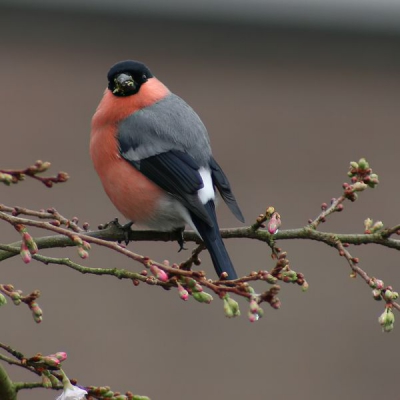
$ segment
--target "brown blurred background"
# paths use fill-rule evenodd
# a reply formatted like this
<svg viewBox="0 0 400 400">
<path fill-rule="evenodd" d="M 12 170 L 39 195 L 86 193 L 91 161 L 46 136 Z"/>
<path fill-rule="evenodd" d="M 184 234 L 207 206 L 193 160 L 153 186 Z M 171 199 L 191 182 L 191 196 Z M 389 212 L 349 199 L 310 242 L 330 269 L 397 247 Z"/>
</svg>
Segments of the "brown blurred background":
<svg viewBox="0 0 400 400">
<path fill-rule="evenodd" d="M 399 224 L 398 179 L 400 80 L 400 37 L 393 24 L 366 18 L 353 23 L 345 9 L 342 17 L 327 21 L 276 18 L 240 19 L 203 15 L 198 18 L 185 14 L 137 12 L 133 9 L 95 12 L 87 1 L 85 10 L 18 7 L 0 4 L 1 164 L 3 168 L 24 167 L 38 159 L 52 161 L 53 171 L 66 170 L 72 179 L 50 190 L 30 180 L 14 187 L 2 187 L 1 203 L 37 209 L 52 206 L 68 217 L 76 215 L 94 227 L 119 215 L 104 193 L 90 162 L 88 147 L 91 117 L 106 85 L 106 73 L 114 62 L 131 58 L 144 61 L 167 86 L 193 106 L 208 127 L 216 157 L 229 177 L 249 224 L 269 205 L 274 205 L 282 215 L 283 229 L 300 227 L 319 212 L 320 204 L 340 194 L 349 161 L 365 156 L 382 180 L 377 189 L 364 192 L 355 204 L 346 204 L 344 212 L 333 216 L 321 229 L 336 232 L 362 232 L 364 218 L 381 219 L 387 225 Z M 26 308 L 9 305 L 1 309 L 1 341 L 29 355 L 67 350 L 69 359 L 63 364 L 68 375 L 83 385 L 110 385 L 114 390 L 131 391 L 158 399 L 324 399 L 374 399 L 383 394 L 389 398 L 398 398 L 399 325 L 392 334 L 383 334 L 377 321 L 384 305 L 373 301 L 370 290 L 361 279 L 350 279 L 347 263 L 328 246 L 307 241 L 280 242 L 289 255 L 294 270 L 303 272 L 311 285 L 307 294 L 297 286 L 283 285 L 279 312 L 265 306 L 265 317 L 254 325 L 246 319 L 246 302 L 241 302 L 243 317 L 231 320 L 224 317 L 221 301 L 216 300 L 209 306 L 179 299 L 177 293 L 109 278 L 82 275 L 62 266 L 24 265 L 18 257 L 1 264 L 1 280 L 27 292 L 40 288 L 44 322 L 36 326 Z M 375 246 L 352 248 L 352 255 L 360 257 L 362 268 L 400 290 L 400 256 L 396 251 Z M 267 245 L 248 240 L 230 240 L 226 243 L 239 273 L 272 268 Z M 182 261 L 190 252 L 177 254 L 177 244 L 130 243 L 129 248 L 159 260 Z M 86 265 L 141 270 L 140 266 L 102 248 L 94 248 Z M 22 391 L 20 399 L 54 399 L 59 393 L 44 390 Z M 219 208 L 221 227 L 232 227 L 238 224 L 222 203 Z M 3 223 L 0 235 L 2 244 L 19 239 L 15 230 Z M 8 366 L 12 379 L 31 381 L 36 378 Z M 74 249 L 62 249 L 42 253 L 61 255 L 80 261 Z M 203 268 L 213 274 L 208 256 L 203 255 Z"/>
</svg>

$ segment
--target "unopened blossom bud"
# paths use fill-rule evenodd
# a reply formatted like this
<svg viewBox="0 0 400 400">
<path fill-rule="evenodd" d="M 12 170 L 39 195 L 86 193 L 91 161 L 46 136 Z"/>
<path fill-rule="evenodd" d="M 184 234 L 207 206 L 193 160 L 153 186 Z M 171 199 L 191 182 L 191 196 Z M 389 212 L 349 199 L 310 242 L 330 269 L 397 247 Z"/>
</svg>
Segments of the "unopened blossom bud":
<svg viewBox="0 0 400 400">
<path fill-rule="evenodd" d="M 13 182 L 13 176 L 9 174 L 5 173 L 0 173 L 0 182 L 2 182 L 8 186 Z"/>
<path fill-rule="evenodd" d="M 157 267 L 157 266 L 153 264 L 150 266 L 150 270 L 154 276 L 158 279 L 163 282 L 167 282 L 169 278 L 167 273 L 163 270 Z"/>
<path fill-rule="evenodd" d="M 31 309 L 33 316 L 35 322 L 38 323 L 42 322 L 42 319 L 43 313 L 40 307 L 39 306 L 36 302 L 32 302 L 29 304 L 29 308 Z"/>
<path fill-rule="evenodd" d="M 186 281 L 188 288 L 193 289 L 196 285 L 197 282 L 194 279 L 190 278 L 186 278 Z"/>
<path fill-rule="evenodd" d="M 44 172 L 50 168 L 51 164 L 50 162 L 44 162 L 40 160 L 37 160 L 35 164 L 38 173 L 39 172 Z"/>
<path fill-rule="evenodd" d="M 297 274 L 295 271 L 291 270 L 287 271 L 285 271 L 282 273 L 283 279 L 285 282 L 293 282 L 297 280 L 298 279 Z M 287 278 L 287 280 L 284 279 Z"/>
<path fill-rule="evenodd" d="M 49 377 L 43 374 L 41 376 L 42 384 L 44 388 L 50 388 L 52 387 L 52 383 Z"/>
<path fill-rule="evenodd" d="M 265 214 L 267 218 L 268 217 L 270 216 L 275 212 L 275 208 L 273 206 L 269 206 L 271 207 L 268 207 Z"/>
<path fill-rule="evenodd" d="M 369 164 L 366 160 L 365 158 L 361 158 L 358 163 L 358 168 L 362 170 L 365 170 L 369 168 Z"/>
<path fill-rule="evenodd" d="M 260 306 L 257 311 L 257 313 L 259 317 L 259 318 L 263 317 L 264 313 L 264 311 Z"/>
<path fill-rule="evenodd" d="M 104 395 L 110 391 L 110 387 L 108 386 L 105 386 L 101 387 L 94 388 L 91 390 L 94 390 L 103 397 L 104 397 Z"/>
<path fill-rule="evenodd" d="M 244 288 L 245 292 L 252 294 L 256 293 L 255 292 L 255 290 L 249 285 L 247 284 L 249 283 L 243 283 L 243 286 L 242 287 Z"/>
<path fill-rule="evenodd" d="M 31 259 L 32 259 L 31 254 L 25 242 L 23 241 L 21 245 L 21 249 L 20 253 L 21 257 L 25 264 L 30 263 Z"/>
<path fill-rule="evenodd" d="M 280 216 L 277 212 L 273 213 L 267 224 L 268 233 L 273 234 L 277 233 L 278 230 L 281 224 L 281 221 Z"/>
<path fill-rule="evenodd" d="M 60 182 L 65 182 L 69 179 L 69 175 L 67 173 L 63 172 L 59 172 L 57 175 L 57 181 Z"/>
<path fill-rule="evenodd" d="M 195 300 L 199 302 L 209 304 L 213 299 L 211 295 L 205 292 L 193 292 L 192 295 Z"/>
<path fill-rule="evenodd" d="M 26 231 L 22 233 L 22 239 L 25 243 L 28 249 L 32 255 L 37 253 L 38 252 L 38 248 L 35 242 L 30 234 Z"/>
<path fill-rule="evenodd" d="M 384 285 L 384 282 L 382 280 L 374 278 L 371 278 L 369 282 L 369 285 L 371 288 L 380 290 L 383 289 Z"/>
<path fill-rule="evenodd" d="M 358 169 L 359 166 L 357 162 L 352 161 L 351 163 L 350 161 L 350 167 L 353 169 Z"/>
<path fill-rule="evenodd" d="M 368 219 L 364 220 L 364 225 L 365 231 L 369 231 L 372 226 L 373 224 L 373 220 L 370 218 L 366 218 Z M 367 232 L 369 233 L 371 232 Z"/>
<path fill-rule="evenodd" d="M 49 373 L 48 375 L 47 375 L 51 382 L 53 387 L 57 387 L 59 384 L 59 380 L 53 375 Z"/>
<path fill-rule="evenodd" d="M 20 293 L 16 292 L 12 292 L 10 295 L 11 298 L 14 304 L 17 305 L 21 304 L 21 297 Z"/>
<path fill-rule="evenodd" d="M 60 361 L 56 358 L 53 356 L 43 356 L 42 361 L 47 365 L 51 367 L 58 367 L 60 365 Z"/>
<path fill-rule="evenodd" d="M 227 301 L 224 300 L 223 305 L 225 316 L 229 318 L 233 318 L 235 316 L 232 309 Z"/>
<path fill-rule="evenodd" d="M 178 291 L 179 295 L 182 300 L 187 301 L 189 296 L 188 291 L 179 283 L 177 283 Z"/>
<path fill-rule="evenodd" d="M 91 248 L 90 242 L 89 244 L 87 241 L 82 241 L 82 248 L 85 250 L 90 250 Z"/>
<path fill-rule="evenodd" d="M 281 303 L 279 299 L 275 298 L 273 298 L 270 302 L 271 307 L 275 309 L 279 309 L 281 307 Z"/>
<path fill-rule="evenodd" d="M 248 318 L 250 322 L 255 322 L 259 320 L 259 315 L 256 313 L 252 313 L 250 310 L 248 313 Z"/>
<path fill-rule="evenodd" d="M 235 300 L 232 299 L 229 295 L 225 295 L 224 300 L 228 302 L 229 306 L 232 311 L 234 317 L 238 317 L 240 314 L 239 303 Z"/>
<path fill-rule="evenodd" d="M 382 221 L 377 221 L 370 229 L 371 233 L 373 233 L 378 232 L 378 231 L 383 229 L 384 225 Z"/>
<path fill-rule="evenodd" d="M 381 290 L 375 289 L 373 291 L 372 289 L 372 294 L 374 299 L 378 301 L 382 300 Z"/>
<path fill-rule="evenodd" d="M 265 275 L 264 278 L 265 279 L 267 283 L 271 284 L 275 284 L 277 282 L 277 278 L 272 275 L 268 273 L 268 274 Z"/>
<path fill-rule="evenodd" d="M 132 395 L 134 396 L 130 399 L 135 400 L 150 400 L 150 398 L 146 396 Z"/>
<path fill-rule="evenodd" d="M 380 183 L 379 182 L 378 175 L 374 174 L 371 174 L 367 183 L 369 187 L 374 188 L 375 188 L 376 185 Z"/>
<path fill-rule="evenodd" d="M 65 352 L 58 352 L 53 355 L 61 362 L 67 359 L 67 353 Z"/>
<path fill-rule="evenodd" d="M 241 316 L 240 315 L 240 311 L 238 302 L 237 302 L 228 295 L 230 294 L 226 294 L 223 299 L 224 303 L 224 308 L 226 316 L 231 317 Z M 226 312 L 225 307 L 229 308 L 230 312 Z"/>
<path fill-rule="evenodd" d="M 392 296 L 393 291 L 392 293 L 392 291 L 387 289 L 387 290 L 384 291 L 383 295 L 386 300 L 391 300 Z"/>
<path fill-rule="evenodd" d="M 75 245 L 80 246 L 84 245 L 83 244 L 83 240 L 78 236 L 74 235 L 72 237 L 73 242 L 74 240 Z"/>
<path fill-rule="evenodd" d="M 5 296 L 4 295 L 0 293 L 0 307 L 7 304 L 7 300 Z"/>
<path fill-rule="evenodd" d="M 362 182 L 357 182 L 352 185 L 353 186 L 353 190 L 358 192 L 363 191 L 368 187 L 368 185 Z"/>
<path fill-rule="evenodd" d="M 79 256 L 83 259 L 85 259 L 89 257 L 89 255 L 88 251 L 86 251 L 83 247 L 79 246 L 77 249 Z"/>
<path fill-rule="evenodd" d="M 250 307 L 249 307 L 251 312 L 254 313 L 258 312 L 259 306 L 256 300 L 254 298 L 250 300 Z"/>
<path fill-rule="evenodd" d="M 195 292 L 201 292 L 203 291 L 203 287 L 198 283 L 196 281 L 196 283 L 192 289 Z"/>
<path fill-rule="evenodd" d="M 301 289 L 304 293 L 305 292 L 308 290 L 309 286 L 308 282 L 304 280 L 303 284 L 301 285 Z"/>
<path fill-rule="evenodd" d="M 396 300 L 398 297 L 398 293 L 388 289 L 386 289 L 383 295 L 385 299 L 389 301 L 394 300 Z"/>
<path fill-rule="evenodd" d="M 391 309 L 390 308 L 386 308 L 384 312 L 382 313 L 378 319 L 379 322 L 382 327 L 383 332 L 390 332 L 394 327 L 395 318 L 393 313 Z"/>
</svg>

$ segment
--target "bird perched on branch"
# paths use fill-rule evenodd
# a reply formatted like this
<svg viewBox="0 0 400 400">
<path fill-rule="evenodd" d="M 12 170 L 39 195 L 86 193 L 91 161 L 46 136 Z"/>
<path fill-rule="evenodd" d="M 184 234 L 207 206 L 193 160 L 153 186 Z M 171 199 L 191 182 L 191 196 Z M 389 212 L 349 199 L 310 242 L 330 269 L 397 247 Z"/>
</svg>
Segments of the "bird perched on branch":
<svg viewBox="0 0 400 400">
<path fill-rule="evenodd" d="M 186 224 L 192 227 L 202 239 L 210 254 L 217 274 L 227 273 L 228 279 L 236 279 L 237 275 L 221 238 L 215 211 L 215 187 L 232 212 L 240 221 L 244 222 L 243 216 L 232 193 L 228 179 L 212 155 L 207 130 L 197 114 L 187 103 L 173 93 L 151 73 L 145 65 L 136 61 L 123 61 L 114 65 L 108 72 L 108 86 L 92 120 L 90 152 L 93 163 L 108 196 L 119 211 L 131 221 L 161 231 L 183 230 Z"/>
</svg>

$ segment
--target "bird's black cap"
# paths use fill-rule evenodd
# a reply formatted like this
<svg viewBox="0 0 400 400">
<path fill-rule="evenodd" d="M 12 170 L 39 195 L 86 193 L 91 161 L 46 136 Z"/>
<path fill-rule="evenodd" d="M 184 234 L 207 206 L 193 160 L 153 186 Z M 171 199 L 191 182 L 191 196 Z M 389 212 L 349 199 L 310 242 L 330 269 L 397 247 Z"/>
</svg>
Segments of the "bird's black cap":
<svg viewBox="0 0 400 400">
<path fill-rule="evenodd" d="M 127 61 L 122 61 L 112 66 L 108 72 L 107 76 L 108 82 L 108 87 L 112 92 L 116 96 L 129 96 L 134 94 L 139 91 L 140 87 L 143 83 L 147 82 L 148 79 L 153 77 L 153 75 L 149 69 L 142 63 L 138 61 L 126 60 Z M 122 75 L 126 75 L 132 78 L 132 85 L 128 85 L 124 88 L 118 87 L 118 77 Z"/>
</svg>

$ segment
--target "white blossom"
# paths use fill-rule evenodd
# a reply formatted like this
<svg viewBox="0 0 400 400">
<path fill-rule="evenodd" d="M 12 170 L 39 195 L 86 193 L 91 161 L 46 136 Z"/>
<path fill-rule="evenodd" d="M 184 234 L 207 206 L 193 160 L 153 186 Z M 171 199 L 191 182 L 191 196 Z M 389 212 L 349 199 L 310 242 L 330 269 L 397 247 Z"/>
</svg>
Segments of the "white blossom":
<svg viewBox="0 0 400 400">
<path fill-rule="evenodd" d="M 69 385 L 71 386 L 69 387 L 64 388 L 63 393 L 55 400 L 81 400 L 85 399 L 85 396 L 88 392 L 76 386 Z"/>
</svg>

